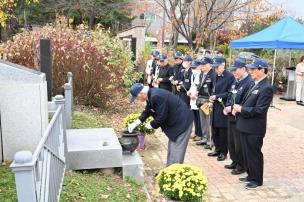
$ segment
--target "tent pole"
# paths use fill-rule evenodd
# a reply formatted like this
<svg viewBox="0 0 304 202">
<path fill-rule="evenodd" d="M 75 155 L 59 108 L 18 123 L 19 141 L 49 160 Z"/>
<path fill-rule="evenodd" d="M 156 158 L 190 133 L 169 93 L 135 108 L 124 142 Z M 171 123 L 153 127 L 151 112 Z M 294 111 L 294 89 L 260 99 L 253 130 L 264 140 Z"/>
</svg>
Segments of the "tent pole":
<svg viewBox="0 0 304 202">
<path fill-rule="evenodd" d="M 291 67 L 291 63 L 292 53 L 291 49 L 289 49 L 289 54 L 290 52 L 289 57 L 289 67 Z"/>
<path fill-rule="evenodd" d="M 277 49 L 275 49 L 274 56 L 273 66 L 272 71 L 272 87 L 274 84 L 274 80 L 276 65 L 276 61 L 277 53 Z"/>
<path fill-rule="evenodd" d="M 230 47 L 229 49 L 229 67 L 231 67 L 232 53 L 232 49 Z"/>
</svg>

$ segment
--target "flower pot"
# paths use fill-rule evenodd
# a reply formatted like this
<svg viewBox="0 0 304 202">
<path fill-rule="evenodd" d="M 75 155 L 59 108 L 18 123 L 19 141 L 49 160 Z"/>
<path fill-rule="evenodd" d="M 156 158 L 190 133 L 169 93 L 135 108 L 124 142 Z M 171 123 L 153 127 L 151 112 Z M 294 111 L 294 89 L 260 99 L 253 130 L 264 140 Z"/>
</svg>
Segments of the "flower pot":
<svg viewBox="0 0 304 202">
<path fill-rule="evenodd" d="M 129 152 L 131 153 L 135 151 L 139 143 L 138 135 L 140 135 L 140 133 L 135 131 L 131 133 L 130 133 L 127 131 L 122 131 L 121 133 L 122 137 L 119 140 L 120 143 L 124 152 Z"/>
<path fill-rule="evenodd" d="M 142 150 L 144 150 L 145 146 L 145 134 L 142 134 L 142 133 L 138 135 L 139 143 L 137 149 Z"/>
</svg>

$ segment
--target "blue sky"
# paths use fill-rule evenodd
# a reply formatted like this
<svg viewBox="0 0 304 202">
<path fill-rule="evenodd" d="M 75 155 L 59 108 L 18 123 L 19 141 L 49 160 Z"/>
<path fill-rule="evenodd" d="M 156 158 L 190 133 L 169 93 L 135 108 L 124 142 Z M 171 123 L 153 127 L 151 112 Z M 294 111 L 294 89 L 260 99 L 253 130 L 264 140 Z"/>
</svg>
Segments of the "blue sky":
<svg viewBox="0 0 304 202">
<path fill-rule="evenodd" d="M 280 6 L 281 5 L 282 5 L 283 9 L 288 11 L 288 12 L 291 16 L 296 17 L 304 18 L 304 0 L 267 0 L 270 2 L 274 5 Z"/>
</svg>

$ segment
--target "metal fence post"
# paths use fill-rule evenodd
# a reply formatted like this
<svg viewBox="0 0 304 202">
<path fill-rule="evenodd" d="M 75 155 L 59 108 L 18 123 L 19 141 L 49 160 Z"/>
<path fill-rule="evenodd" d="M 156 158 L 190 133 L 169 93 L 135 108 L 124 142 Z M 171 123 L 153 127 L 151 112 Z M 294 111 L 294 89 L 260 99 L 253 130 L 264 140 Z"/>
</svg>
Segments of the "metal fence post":
<svg viewBox="0 0 304 202">
<path fill-rule="evenodd" d="M 71 89 L 71 109 L 73 115 L 74 103 L 73 88 L 74 88 L 73 85 L 73 76 L 72 72 L 68 72 L 67 74 L 68 80 L 69 85 L 70 83 Z"/>
<path fill-rule="evenodd" d="M 30 151 L 20 151 L 15 154 L 14 161 L 11 166 L 12 169 L 15 174 L 15 180 L 17 192 L 18 200 L 18 202 L 29 202 L 29 201 L 33 202 L 37 201 L 36 190 L 35 178 L 34 165 L 31 164 L 33 155 Z"/>
<path fill-rule="evenodd" d="M 72 85 L 71 87 L 70 83 L 66 83 L 64 84 L 65 94 L 65 111 L 66 121 L 66 125 L 67 129 L 71 129 L 72 125 L 72 98 L 71 100 L 72 94 Z"/>
<path fill-rule="evenodd" d="M 57 106 L 62 106 L 62 123 L 63 133 L 64 149 L 64 154 L 66 166 L 67 170 L 68 169 L 67 150 L 67 145 L 66 128 L 66 118 L 65 113 L 66 115 L 65 110 L 65 100 L 63 96 L 61 95 L 56 95 L 54 101 Z"/>
</svg>

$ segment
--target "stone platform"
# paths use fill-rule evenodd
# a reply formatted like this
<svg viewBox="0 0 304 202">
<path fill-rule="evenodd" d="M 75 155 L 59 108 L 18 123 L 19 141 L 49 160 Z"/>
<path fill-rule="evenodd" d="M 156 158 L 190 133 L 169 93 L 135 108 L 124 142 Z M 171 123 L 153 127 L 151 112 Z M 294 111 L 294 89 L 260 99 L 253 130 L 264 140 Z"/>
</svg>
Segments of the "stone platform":
<svg viewBox="0 0 304 202">
<path fill-rule="evenodd" d="M 128 176 L 132 178 L 141 183 L 145 182 L 144 181 L 144 171 L 143 162 L 140 156 L 136 151 L 131 154 L 127 153 L 123 154 L 122 148 L 119 142 L 114 130 L 111 128 L 98 128 L 94 129 L 75 129 L 67 130 L 68 164 L 69 169 L 74 170 L 94 169 L 105 168 L 109 168 L 122 167 L 124 180 Z"/>
<path fill-rule="evenodd" d="M 96 129 L 77 129 L 67 130 L 67 137 L 68 157 L 69 169 L 75 170 L 90 169 L 105 168 L 122 167 L 122 149 L 120 144 L 113 129 L 109 128 L 100 128 Z"/>
</svg>

